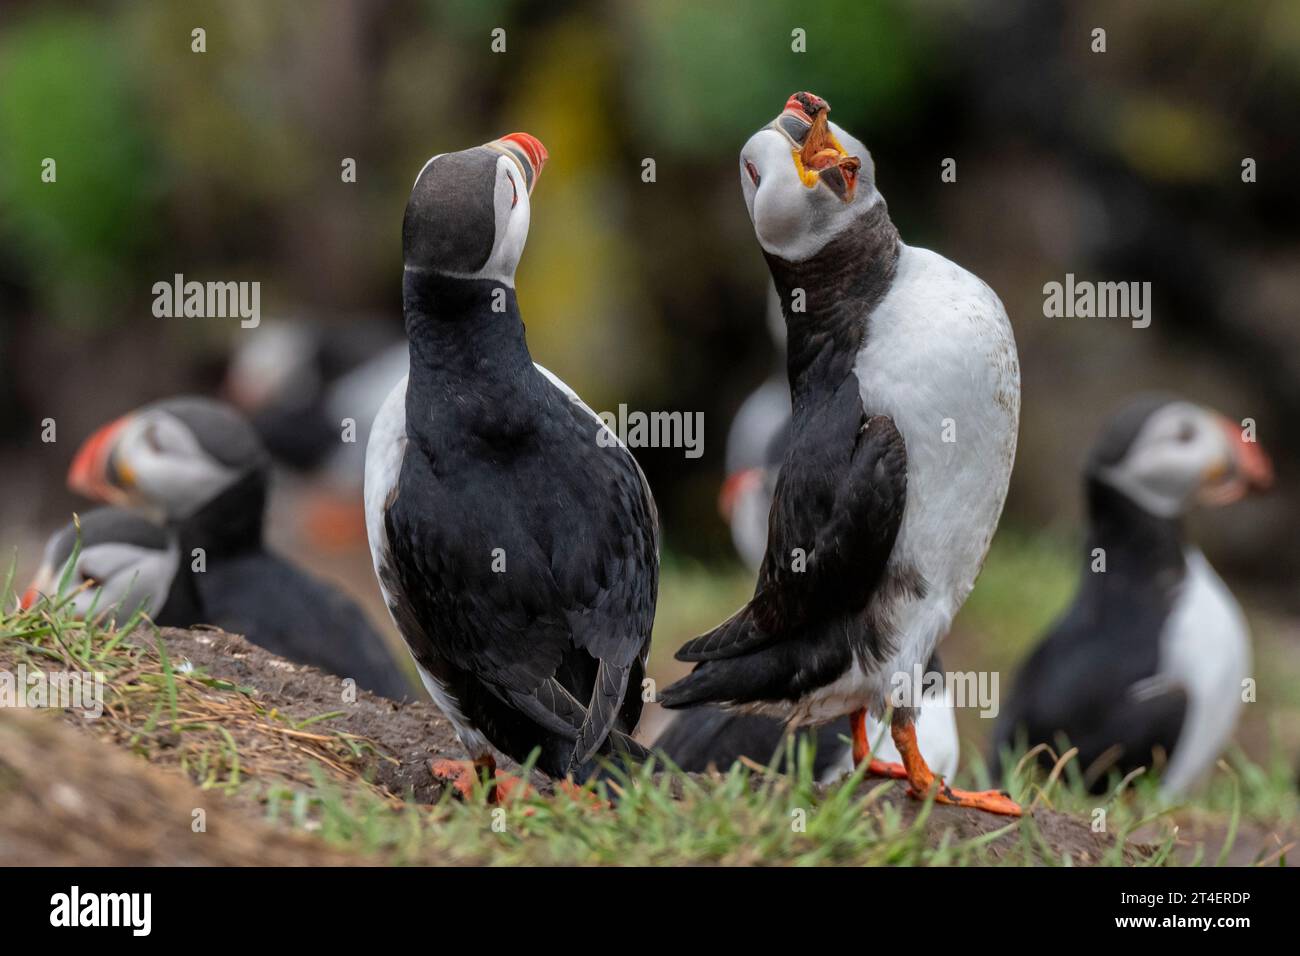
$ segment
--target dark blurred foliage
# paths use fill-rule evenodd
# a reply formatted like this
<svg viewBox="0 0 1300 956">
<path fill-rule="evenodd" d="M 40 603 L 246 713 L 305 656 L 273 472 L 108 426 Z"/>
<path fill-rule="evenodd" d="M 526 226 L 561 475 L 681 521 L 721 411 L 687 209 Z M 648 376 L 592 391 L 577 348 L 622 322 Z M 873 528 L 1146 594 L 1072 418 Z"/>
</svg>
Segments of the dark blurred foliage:
<svg viewBox="0 0 1300 956">
<path fill-rule="evenodd" d="M 767 274 L 739 195 L 737 150 L 797 89 L 815 90 L 873 151 L 879 183 L 906 241 L 934 248 L 980 274 L 1003 297 L 1018 332 L 1024 379 L 1023 433 L 1007 520 L 1032 528 L 1076 526 L 1078 467 L 1103 418 L 1136 389 L 1169 388 L 1259 423 L 1260 440 L 1278 459 L 1280 487 L 1270 499 L 1207 518 L 1205 530 L 1221 560 L 1295 592 L 1300 341 L 1296 103 L 1300 103 L 1300 4 L 1281 2 L 1058 3 L 1049 0 L 773 2 L 338 2 L 306 5 L 229 0 L 180 4 L 10 2 L 0 8 L 0 434 L 13 466 L 0 521 L 30 521 L 68 507 L 57 483 L 76 442 L 99 420 L 162 393 L 214 389 L 239 327 L 232 320 L 154 319 L 150 286 L 171 277 L 261 280 L 263 315 L 400 327 L 400 220 L 410 182 L 428 156 L 523 128 L 544 140 L 552 156 L 534 198 L 533 229 L 517 283 L 534 353 L 597 407 L 704 411 L 705 457 L 649 448 L 638 453 L 658 496 L 672 548 L 714 558 L 730 553 L 725 529 L 714 511 L 726 425 L 741 399 L 767 375 L 773 354 L 763 321 Z M 1154 324 L 1141 331 L 1121 321 L 1044 319 L 1042 285 L 1065 275 L 1154 283 Z M 58 419 L 60 444 L 39 445 L 40 419 Z M 58 159 L 58 185 L 40 183 L 40 161 Z M 344 156 L 358 160 L 358 183 L 339 181 Z M 207 29 L 207 53 L 190 52 L 190 30 Z M 1258 183 L 1241 183 L 1244 156 L 1258 160 Z M 943 158 L 958 160 L 958 182 L 940 183 Z M 1091 53 L 1091 29 L 1107 29 L 1107 53 Z M 791 52 L 791 29 L 806 30 L 808 53 Z M 507 53 L 489 51 L 493 28 L 506 29 Z M 641 181 L 642 159 L 656 160 L 656 183 Z"/>
</svg>

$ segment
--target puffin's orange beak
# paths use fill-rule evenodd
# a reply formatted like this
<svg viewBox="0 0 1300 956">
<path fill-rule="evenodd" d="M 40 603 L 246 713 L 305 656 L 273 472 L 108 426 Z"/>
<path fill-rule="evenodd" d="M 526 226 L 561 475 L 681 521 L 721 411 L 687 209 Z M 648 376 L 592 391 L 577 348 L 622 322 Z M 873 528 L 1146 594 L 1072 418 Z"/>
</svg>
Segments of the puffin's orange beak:
<svg viewBox="0 0 1300 956">
<path fill-rule="evenodd" d="M 43 595 L 53 590 L 52 574 L 43 566 L 37 573 L 31 583 L 21 596 L 19 603 L 20 608 L 24 610 L 31 608 Z"/>
<path fill-rule="evenodd" d="M 1251 491 L 1264 491 L 1272 486 L 1274 475 L 1273 467 L 1270 459 L 1256 441 L 1247 438 L 1242 427 L 1237 423 L 1220 415 L 1219 423 L 1228 439 L 1232 457 L 1229 467 L 1218 473 L 1207 476 L 1207 484 L 1200 497 L 1209 505 L 1224 505 L 1238 501 Z"/>
<path fill-rule="evenodd" d="M 511 157 L 519 167 L 524 176 L 527 190 L 530 195 L 549 157 L 548 151 L 539 139 L 525 132 L 515 132 L 506 135 L 492 142 L 489 146 Z"/>
<path fill-rule="evenodd" d="M 830 106 L 824 99 L 808 92 L 798 92 L 789 97 L 782 113 L 772 125 L 791 138 L 797 148 L 794 154 L 796 168 L 802 182 L 811 189 L 820 182 L 825 184 L 844 202 L 851 202 L 855 193 L 861 159 L 849 155 L 830 130 L 828 118 Z"/>
<path fill-rule="evenodd" d="M 67 483 L 70 490 L 91 499 L 120 504 L 128 500 L 125 491 L 116 481 L 111 466 L 112 454 L 121 431 L 130 420 L 130 416 L 123 416 L 97 430 L 85 441 L 76 454 L 68 472 Z M 122 476 L 129 481 L 129 475 Z"/>
<path fill-rule="evenodd" d="M 733 473 L 726 478 L 720 492 L 718 502 L 719 512 L 725 521 L 730 521 L 740 498 L 755 488 L 764 480 L 764 469 L 757 467 L 753 467 Z"/>
</svg>

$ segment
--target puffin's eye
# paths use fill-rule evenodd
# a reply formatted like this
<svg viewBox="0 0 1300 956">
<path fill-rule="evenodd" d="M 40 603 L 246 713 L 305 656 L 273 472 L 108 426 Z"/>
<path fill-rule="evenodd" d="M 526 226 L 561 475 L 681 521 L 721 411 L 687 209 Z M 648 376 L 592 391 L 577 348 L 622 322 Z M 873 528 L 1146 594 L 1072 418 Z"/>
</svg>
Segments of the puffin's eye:
<svg viewBox="0 0 1300 956">
<path fill-rule="evenodd" d="M 1196 437 L 1196 429 L 1195 425 L 1189 422 L 1180 423 L 1177 439 L 1180 443 L 1189 443 Z"/>
<path fill-rule="evenodd" d="M 158 433 L 158 427 L 153 424 L 149 424 L 144 430 L 141 437 L 153 452 L 160 453 L 164 450 Z"/>
<path fill-rule="evenodd" d="M 756 168 L 752 162 L 746 159 L 745 164 L 745 169 L 755 187 L 759 186 L 760 180 L 760 176 Z"/>
<path fill-rule="evenodd" d="M 517 205 L 518 195 L 517 187 L 513 178 L 513 176 L 508 173 L 506 173 L 512 187 L 512 199 L 511 208 L 513 209 Z"/>
</svg>

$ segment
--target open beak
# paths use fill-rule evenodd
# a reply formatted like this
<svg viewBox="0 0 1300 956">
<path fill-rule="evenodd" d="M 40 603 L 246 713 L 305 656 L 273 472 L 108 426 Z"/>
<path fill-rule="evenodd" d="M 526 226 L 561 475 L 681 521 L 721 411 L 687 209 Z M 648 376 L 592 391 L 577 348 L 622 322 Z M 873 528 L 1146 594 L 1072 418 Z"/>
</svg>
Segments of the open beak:
<svg viewBox="0 0 1300 956">
<path fill-rule="evenodd" d="M 724 520 L 730 522 L 740 499 L 761 484 L 764 479 L 763 468 L 753 467 L 733 473 L 726 478 L 719 495 L 718 503 L 719 511 Z"/>
<path fill-rule="evenodd" d="M 1204 503 L 1216 506 L 1225 505 L 1238 501 L 1251 492 L 1268 490 L 1273 482 L 1274 473 L 1270 458 L 1253 439 L 1248 439 L 1240 425 L 1225 417 L 1219 417 L 1219 423 L 1227 438 L 1231 451 L 1229 460 L 1206 475 L 1200 497 Z"/>
<path fill-rule="evenodd" d="M 844 202 L 851 202 L 855 194 L 861 160 L 848 154 L 829 127 L 828 115 L 831 108 L 825 100 L 811 93 L 799 92 L 789 98 L 781 115 L 771 125 L 789 138 L 794 146 L 793 158 L 801 180 L 809 189 L 823 182 Z"/>
<path fill-rule="evenodd" d="M 76 454 L 68 473 L 67 483 L 70 490 L 93 500 L 100 500 L 115 504 L 127 503 L 129 496 L 125 490 L 131 486 L 133 477 L 128 467 L 123 463 L 115 463 L 113 458 L 118 439 L 123 429 L 130 420 L 130 416 L 124 416 L 100 428 L 85 441 Z"/>
<path fill-rule="evenodd" d="M 540 140 L 530 134 L 523 132 L 514 132 L 486 144 L 491 148 L 503 153 L 510 157 L 518 166 L 525 179 L 527 193 L 531 194 L 536 183 L 549 156 L 548 152 Z"/>
</svg>

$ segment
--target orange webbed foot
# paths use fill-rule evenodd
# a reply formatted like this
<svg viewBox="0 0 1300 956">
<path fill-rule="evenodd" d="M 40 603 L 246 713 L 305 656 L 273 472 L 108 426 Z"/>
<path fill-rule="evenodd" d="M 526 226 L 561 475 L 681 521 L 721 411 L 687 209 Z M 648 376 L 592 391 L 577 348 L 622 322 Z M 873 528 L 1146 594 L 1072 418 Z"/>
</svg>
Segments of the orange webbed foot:
<svg viewBox="0 0 1300 956">
<path fill-rule="evenodd" d="M 936 803 L 976 809 L 995 814 L 1016 817 L 1022 816 L 1023 810 L 1007 793 L 995 790 L 983 791 L 966 791 L 948 787 L 942 778 L 934 778 L 938 788 L 935 797 Z M 918 799 L 924 799 L 927 792 L 918 792 L 909 786 L 908 795 Z"/>
<path fill-rule="evenodd" d="M 500 805 L 531 794 L 531 787 L 520 777 L 497 770 L 494 761 L 489 757 L 479 761 L 442 759 L 431 761 L 431 772 L 434 777 L 449 784 L 462 799 L 472 798 L 475 784 L 486 777 L 485 781 L 488 786 L 487 799 L 489 803 Z"/>
<path fill-rule="evenodd" d="M 941 778 L 935 776 L 926 763 L 918 748 L 914 724 L 910 721 L 902 722 L 895 720 L 890 729 L 896 746 L 902 758 L 909 784 L 908 795 L 917 799 L 924 799 L 934 789 L 936 803 L 976 809 L 995 814 L 1018 817 L 1023 814 L 1022 808 L 1005 793 L 1000 791 L 966 791 L 953 789 Z"/>
</svg>

